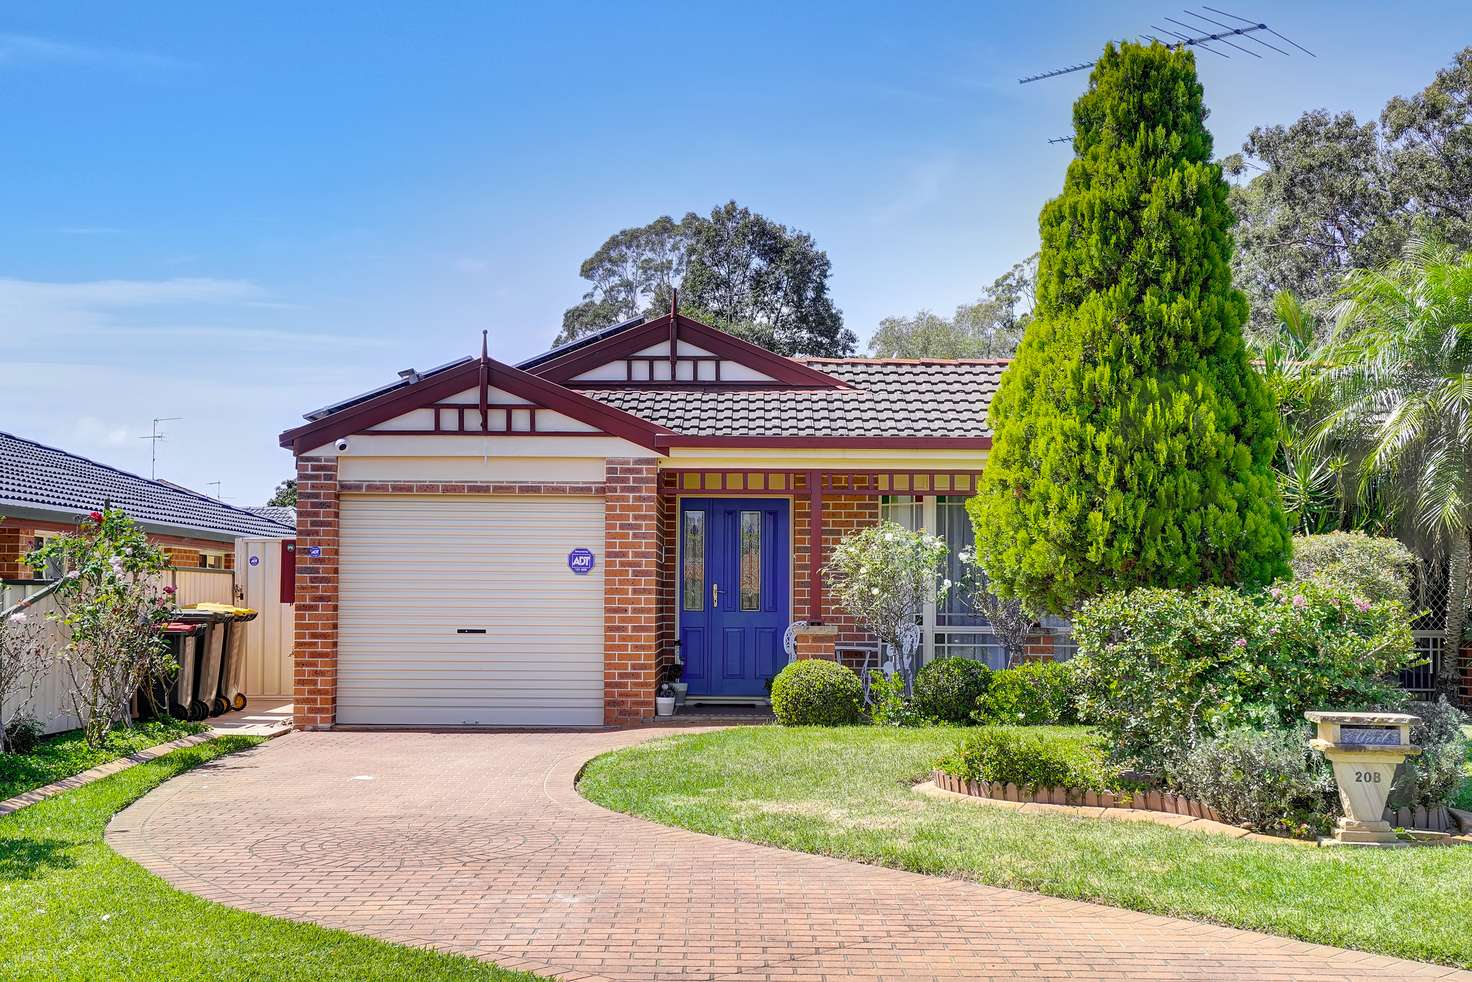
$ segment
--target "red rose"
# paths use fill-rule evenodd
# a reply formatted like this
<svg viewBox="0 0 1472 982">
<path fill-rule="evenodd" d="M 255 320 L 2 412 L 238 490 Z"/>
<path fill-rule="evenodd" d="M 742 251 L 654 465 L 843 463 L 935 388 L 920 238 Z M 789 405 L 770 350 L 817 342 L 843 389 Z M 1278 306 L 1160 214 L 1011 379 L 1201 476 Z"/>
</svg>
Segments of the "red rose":
<svg viewBox="0 0 1472 982">
<path fill-rule="evenodd" d="M 176 593 L 176 587 L 170 585 L 163 588 L 163 592 L 171 596 Z"/>
<path fill-rule="evenodd" d="M 104 520 L 103 514 L 97 511 L 91 511 L 88 516 L 93 522 L 100 523 Z"/>
</svg>

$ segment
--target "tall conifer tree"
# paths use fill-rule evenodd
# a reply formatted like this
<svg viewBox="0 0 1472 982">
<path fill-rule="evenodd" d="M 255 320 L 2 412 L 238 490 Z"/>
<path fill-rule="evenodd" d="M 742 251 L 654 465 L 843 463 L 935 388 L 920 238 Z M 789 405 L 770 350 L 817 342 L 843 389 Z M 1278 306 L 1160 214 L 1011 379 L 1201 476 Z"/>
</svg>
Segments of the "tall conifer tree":
<svg viewBox="0 0 1472 982">
<path fill-rule="evenodd" d="M 969 504 L 980 559 L 995 588 L 1039 612 L 1066 613 L 1083 600 L 1109 590 L 1145 585 L 1262 584 L 1286 573 L 1291 540 L 1271 467 L 1277 432 L 1273 399 L 1249 364 L 1241 330 L 1249 312 L 1245 297 L 1232 287 L 1229 194 L 1213 152 L 1192 52 L 1153 45 L 1106 46 L 1074 111 L 1075 152 L 1061 195 L 1043 207 L 1035 315 L 989 409 L 994 441 L 978 495 Z"/>
</svg>

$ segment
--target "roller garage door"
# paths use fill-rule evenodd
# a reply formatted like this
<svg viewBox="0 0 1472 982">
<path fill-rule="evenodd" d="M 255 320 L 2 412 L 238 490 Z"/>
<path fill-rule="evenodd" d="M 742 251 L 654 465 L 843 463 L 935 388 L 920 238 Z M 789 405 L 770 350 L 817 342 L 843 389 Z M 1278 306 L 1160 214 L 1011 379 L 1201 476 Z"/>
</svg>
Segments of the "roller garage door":
<svg viewBox="0 0 1472 982">
<path fill-rule="evenodd" d="M 603 501 L 592 497 L 471 497 L 394 495 L 342 497 L 340 519 L 341 544 L 337 721 L 346 724 L 451 725 L 597 725 L 603 723 Z M 592 572 L 581 576 L 569 569 L 569 553 L 581 547 L 597 556 Z"/>
</svg>

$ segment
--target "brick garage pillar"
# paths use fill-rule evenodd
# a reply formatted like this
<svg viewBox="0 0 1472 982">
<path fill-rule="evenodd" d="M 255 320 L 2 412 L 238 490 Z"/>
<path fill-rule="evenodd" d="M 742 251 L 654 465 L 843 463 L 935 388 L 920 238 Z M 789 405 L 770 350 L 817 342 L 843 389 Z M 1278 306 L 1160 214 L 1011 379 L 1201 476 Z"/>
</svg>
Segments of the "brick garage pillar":
<svg viewBox="0 0 1472 982">
<path fill-rule="evenodd" d="M 645 458 L 611 458 L 606 461 L 605 536 L 603 569 L 605 592 L 605 626 L 604 655 L 605 725 L 631 725 L 653 718 L 655 688 L 658 682 L 659 504 L 656 460 Z"/>
<path fill-rule="evenodd" d="M 339 512 L 338 467 L 336 458 L 299 458 L 297 462 L 298 499 L 297 507 L 294 681 L 294 718 L 296 729 L 313 730 L 329 728 L 334 724 L 337 682 L 339 558 Z M 320 556 L 311 556 L 314 547 L 320 548 Z"/>
<path fill-rule="evenodd" d="M 836 625 L 812 625 L 798 630 L 795 635 L 795 661 L 814 659 L 837 660 L 836 646 L 838 631 Z"/>
<path fill-rule="evenodd" d="M 33 533 L 28 529 L 4 526 L 0 528 L 0 579 L 32 579 L 33 571 L 25 564 L 24 559 L 32 544 Z"/>
</svg>

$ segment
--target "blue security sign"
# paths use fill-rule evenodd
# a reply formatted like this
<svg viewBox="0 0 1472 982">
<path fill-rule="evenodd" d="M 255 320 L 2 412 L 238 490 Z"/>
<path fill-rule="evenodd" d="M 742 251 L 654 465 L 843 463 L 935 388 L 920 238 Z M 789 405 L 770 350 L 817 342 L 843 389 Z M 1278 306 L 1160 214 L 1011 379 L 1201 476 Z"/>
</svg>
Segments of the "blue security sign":
<svg viewBox="0 0 1472 982">
<path fill-rule="evenodd" d="M 249 565 L 253 567 L 259 566 L 260 560 L 260 556 L 251 556 L 248 561 Z"/>
<path fill-rule="evenodd" d="M 567 561 L 568 566 L 575 574 L 586 575 L 592 571 L 595 565 L 595 557 L 592 551 L 586 548 L 580 547 L 574 549 L 568 554 Z"/>
<path fill-rule="evenodd" d="M 314 545 L 308 547 L 307 552 L 309 557 L 314 558 L 321 558 L 321 547 Z"/>
</svg>

